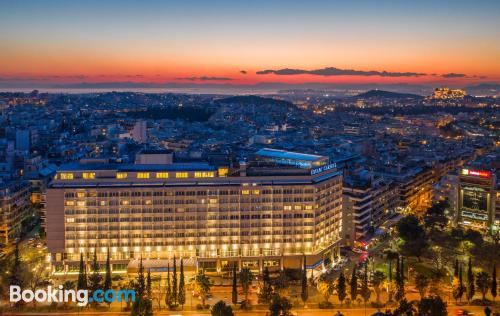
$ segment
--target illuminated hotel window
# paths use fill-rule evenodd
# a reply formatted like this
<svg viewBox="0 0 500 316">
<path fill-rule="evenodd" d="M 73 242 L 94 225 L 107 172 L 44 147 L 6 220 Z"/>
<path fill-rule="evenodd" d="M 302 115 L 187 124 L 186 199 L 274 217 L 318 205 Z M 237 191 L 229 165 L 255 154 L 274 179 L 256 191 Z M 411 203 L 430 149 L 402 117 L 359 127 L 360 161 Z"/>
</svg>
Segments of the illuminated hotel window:
<svg viewBox="0 0 500 316">
<path fill-rule="evenodd" d="M 284 206 L 284 210 L 290 210 L 293 208 L 290 206 Z"/>
<path fill-rule="evenodd" d="M 77 206 L 85 206 L 85 201 L 77 201 Z"/>
<path fill-rule="evenodd" d="M 296 210 L 300 210 L 303 208 L 299 205 L 297 205 L 293 208 Z"/>
<path fill-rule="evenodd" d="M 260 190 L 254 190 L 253 189 L 252 194 L 257 195 L 261 194 L 260 193 Z"/>
<path fill-rule="evenodd" d="M 156 178 L 162 179 L 166 179 L 170 177 L 169 176 L 168 172 L 157 172 L 156 174 Z"/>
<path fill-rule="evenodd" d="M 75 222 L 75 219 L 73 218 L 68 218 L 67 217 L 66 222 L 71 223 Z"/>
<path fill-rule="evenodd" d="M 218 172 L 219 177 L 226 177 L 228 174 L 228 168 L 220 168 L 219 167 Z"/>
<path fill-rule="evenodd" d="M 119 172 L 117 173 L 116 174 L 116 178 L 119 179 L 126 179 L 128 175 L 126 172 Z"/>
<path fill-rule="evenodd" d="M 75 202 L 73 201 L 66 201 L 65 204 L 67 206 L 74 206 L 75 204 Z"/>
<path fill-rule="evenodd" d="M 248 190 L 243 190 L 242 189 L 241 194 L 246 195 L 247 195 L 251 192 Z"/>
<path fill-rule="evenodd" d="M 74 179 L 74 177 L 73 173 L 60 173 L 60 179 L 63 180 L 70 180 Z"/>
<path fill-rule="evenodd" d="M 77 192 L 77 197 L 80 198 L 84 198 L 85 196 L 85 192 Z"/>
<path fill-rule="evenodd" d="M 216 204 L 217 203 L 217 199 L 209 199 L 209 203 L 212 204 Z"/>
<path fill-rule="evenodd" d="M 149 172 L 138 172 L 137 174 L 137 178 L 140 179 L 149 179 L 150 175 Z"/>
<path fill-rule="evenodd" d="M 95 173 L 93 172 L 83 172 L 82 175 L 83 179 L 95 179 Z"/>
<path fill-rule="evenodd" d="M 305 208 L 307 210 L 312 210 L 312 206 L 310 205 L 306 205 Z"/>
<path fill-rule="evenodd" d="M 208 172 L 195 172 L 194 177 L 197 178 L 205 178 L 214 177 L 214 172 L 212 171 Z"/>
<path fill-rule="evenodd" d="M 186 172 L 177 172 L 176 174 L 176 178 L 188 178 L 188 173 Z"/>
</svg>

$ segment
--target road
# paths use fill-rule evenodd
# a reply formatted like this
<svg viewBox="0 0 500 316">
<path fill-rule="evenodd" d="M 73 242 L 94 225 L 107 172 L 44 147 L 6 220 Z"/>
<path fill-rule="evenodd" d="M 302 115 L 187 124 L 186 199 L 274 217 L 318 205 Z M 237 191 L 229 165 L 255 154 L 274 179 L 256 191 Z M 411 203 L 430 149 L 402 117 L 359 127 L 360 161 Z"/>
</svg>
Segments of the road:
<svg viewBox="0 0 500 316">
<path fill-rule="evenodd" d="M 130 313 L 110 312 L 98 312 L 85 311 L 78 313 L 77 312 L 69 313 L 4 313 L 5 316 L 32 316 L 36 315 L 41 316 L 68 315 L 75 316 L 79 315 L 86 316 L 98 316 L 102 315 L 111 316 L 121 316 L 130 315 Z M 293 309 L 293 314 L 299 316 L 334 316 L 338 309 L 321 310 L 323 309 Z M 355 309 L 341 309 L 340 312 L 346 316 L 360 316 L 371 315 L 378 310 L 371 308 L 363 309 L 365 308 L 357 308 Z M 457 316 L 456 311 L 459 309 L 465 309 L 477 316 L 485 315 L 483 311 L 484 307 L 478 306 L 469 306 L 457 307 L 453 306 L 448 308 L 449 315 Z M 155 313 L 154 315 L 164 316 L 185 315 L 193 316 L 200 315 L 210 315 L 209 311 L 202 312 L 198 311 L 180 311 L 176 312 L 172 311 L 164 311 Z M 264 316 L 269 312 L 265 310 L 255 310 L 257 311 L 243 312 L 237 311 L 235 315 L 256 316 Z"/>
</svg>

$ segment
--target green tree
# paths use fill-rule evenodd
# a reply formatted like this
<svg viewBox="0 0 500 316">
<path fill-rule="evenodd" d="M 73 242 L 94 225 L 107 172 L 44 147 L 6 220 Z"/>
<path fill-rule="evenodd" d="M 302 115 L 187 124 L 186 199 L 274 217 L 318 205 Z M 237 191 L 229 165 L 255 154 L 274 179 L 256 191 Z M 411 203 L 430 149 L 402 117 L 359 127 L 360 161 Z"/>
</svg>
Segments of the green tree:
<svg viewBox="0 0 500 316">
<path fill-rule="evenodd" d="M 415 279 L 415 286 L 418 291 L 419 291 L 420 299 L 423 299 L 425 296 L 426 291 L 430 283 L 430 282 L 429 278 L 424 275 L 425 274 L 417 273 Z"/>
<path fill-rule="evenodd" d="M 352 273 L 350 281 L 350 291 L 351 301 L 354 302 L 355 302 L 358 294 L 358 278 L 356 272 L 356 267 L 354 267 Z"/>
<path fill-rule="evenodd" d="M 78 277 L 77 286 L 78 289 L 87 289 L 87 283 L 86 270 L 86 266 L 83 259 L 83 253 L 80 253 L 79 273 Z"/>
<path fill-rule="evenodd" d="M 369 300 L 371 296 L 371 292 L 368 285 L 368 264 L 366 264 L 365 267 L 365 271 L 363 275 L 361 290 L 361 293 L 360 293 L 363 299 L 365 305 L 366 307 L 366 304 Z"/>
<path fill-rule="evenodd" d="M 334 292 L 335 288 L 334 284 L 331 279 L 327 278 L 323 278 L 321 276 L 318 285 L 318 290 L 322 295 L 323 297 L 325 302 L 329 302 L 329 299 Z"/>
<path fill-rule="evenodd" d="M 64 290 L 75 290 L 76 286 L 77 283 L 74 281 L 68 280 L 64 282 L 63 283 L 62 285 Z M 70 303 L 69 301 L 65 302 L 62 304 L 66 307 L 68 307 Z"/>
<path fill-rule="evenodd" d="M 404 282 L 404 278 L 403 269 L 404 269 L 402 257 L 400 261 L 399 257 L 397 261 L 396 272 L 395 280 L 396 286 L 395 300 L 400 301 L 405 297 Z"/>
<path fill-rule="evenodd" d="M 183 263 L 183 259 L 181 257 L 180 266 L 180 278 L 179 282 L 178 299 L 178 304 L 181 305 L 182 309 L 186 301 L 185 284 L 185 280 Z"/>
<path fill-rule="evenodd" d="M 379 305 L 380 303 L 380 295 L 381 289 L 380 287 L 385 280 L 386 278 L 385 274 L 381 271 L 376 271 L 373 273 L 372 280 L 372 285 L 376 294 L 376 301 Z"/>
<path fill-rule="evenodd" d="M 285 272 L 282 269 L 279 273 L 278 277 L 274 280 L 274 289 L 282 295 L 288 290 L 289 286 L 289 279 Z"/>
<path fill-rule="evenodd" d="M 153 311 L 152 302 L 150 298 L 148 298 L 146 291 L 146 279 L 144 275 L 144 269 L 142 257 L 140 259 L 137 277 L 134 283 L 136 296 L 136 300 L 133 303 L 132 308 L 131 315 L 136 316 L 153 316 Z"/>
<path fill-rule="evenodd" d="M 457 278 L 458 278 L 459 272 L 459 264 L 458 259 L 455 259 L 454 270 L 454 277 Z"/>
<path fill-rule="evenodd" d="M 149 268 L 147 272 L 146 283 L 146 295 L 150 300 L 152 297 L 152 283 L 150 270 Z"/>
<path fill-rule="evenodd" d="M 407 301 L 405 297 L 400 301 L 399 302 L 399 306 L 394 310 L 393 315 L 396 316 L 415 316 L 417 315 L 417 311 L 415 307 L 412 303 Z"/>
<path fill-rule="evenodd" d="M 337 280 L 336 291 L 337 289 L 337 295 L 339 300 L 342 306 L 344 299 L 345 299 L 347 295 L 346 290 L 346 281 L 343 272 L 340 272 L 340 274 Z"/>
<path fill-rule="evenodd" d="M 490 316 L 492 312 L 492 311 L 487 305 L 484 310 L 484 312 L 485 316 Z"/>
<path fill-rule="evenodd" d="M 144 268 L 142 258 L 141 256 L 139 263 L 138 270 L 138 274 L 135 281 L 136 287 L 135 286 L 136 296 L 140 297 L 144 297 L 145 295 L 146 287 L 146 283 L 144 275 Z"/>
<path fill-rule="evenodd" d="M 280 297 L 278 294 L 274 294 L 271 300 L 271 302 L 269 306 L 270 316 L 287 316 L 291 315 L 291 310 L 292 306 L 288 299 L 284 297 Z"/>
<path fill-rule="evenodd" d="M 386 250 L 388 251 L 385 251 L 387 257 L 388 263 L 388 302 L 392 302 L 393 297 L 394 293 L 393 264 L 393 261 L 398 259 L 399 256 L 397 252 L 390 250 Z"/>
<path fill-rule="evenodd" d="M 214 316 L 233 316 L 234 314 L 232 309 L 231 306 L 227 305 L 226 304 L 225 302 L 221 300 L 213 305 L 211 309 L 211 315 Z"/>
<path fill-rule="evenodd" d="M 272 298 L 273 292 L 272 286 L 271 283 L 270 273 L 268 267 L 265 267 L 263 271 L 262 278 L 262 284 L 259 295 L 259 301 L 265 303 L 269 303 Z"/>
<path fill-rule="evenodd" d="M 111 289 L 112 287 L 112 282 L 111 269 L 110 258 L 109 247 L 107 251 L 107 256 L 105 268 L 104 289 L 103 287 L 104 292 Z M 108 308 L 110 304 L 110 302 L 109 301 L 108 304 Z"/>
<path fill-rule="evenodd" d="M 241 269 L 239 277 L 242 288 L 245 298 L 245 302 L 249 301 L 248 300 L 248 294 L 251 283 L 252 283 L 253 275 L 250 269 L 248 268 L 245 268 Z"/>
<path fill-rule="evenodd" d="M 477 289 L 481 292 L 483 301 L 485 300 L 487 292 L 488 292 L 490 284 L 490 278 L 487 272 L 482 271 L 476 274 L 476 283 Z"/>
<path fill-rule="evenodd" d="M 469 302 L 471 301 L 474 296 L 475 292 L 474 275 L 472 268 L 472 261 L 470 257 L 469 258 L 468 268 L 467 277 L 467 298 Z"/>
<path fill-rule="evenodd" d="M 497 288 L 496 271 L 496 264 L 494 264 L 492 276 L 491 289 L 491 294 L 494 300 L 496 299 L 497 293 Z"/>
<path fill-rule="evenodd" d="M 14 256 L 14 260 L 11 267 L 10 272 L 7 279 L 9 285 L 17 285 L 21 287 L 22 288 L 24 287 L 26 282 L 25 283 L 24 272 L 25 274 L 24 264 L 21 258 L 20 254 L 19 243 L 15 244 Z"/>
<path fill-rule="evenodd" d="M 420 223 L 417 217 L 413 215 L 408 215 L 410 216 L 403 217 L 398 224 L 397 229 L 399 235 L 404 242 L 402 247 L 402 251 L 409 256 L 415 256 L 420 262 L 420 258 L 428 246 L 426 234 L 424 229 Z"/>
<path fill-rule="evenodd" d="M 447 308 L 447 304 L 442 300 L 440 296 L 434 296 L 430 297 L 422 298 L 418 304 L 418 316 L 448 316 Z"/>
<path fill-rule="evenodd" d="M 305 305 L 308 299 L 308 288 L 306 266 L 306 258 L 304 254 L 303 259 L 303 265 L 301 279 L 301 298 L 304 304 Z M 344 287 L 345 289 L 345 285 L 344 283 Z"/>
<path fill-rule="evenodd" d="M 167 270 L 166 289 L 165 302 L 166 306 L 170 309 L 173 307 L 172 294 L 171 282 L 170 275 L 170 267 L 168 263 L 167 265 Z"/>
<path fill-rule="evenodd" d="M 174 254 L 173 261 L 173 265 L 172 284 L 172 297 L 173 305 L 176 306 L 178 305 L 178 290 L 177 277 L 177 273 L 176 258 Z"/>
<path fill-rule="evenodd" d="M 100 267 L 97 261 L 97 255 L 95 251 L 94 254 L 93 260 L 91 266 L 91 272 L 92 272 L 88 279 L 89 283 L 89 288 L 91 292 L 90 295 L 92 296 L 95 291 L 100 290 L 102 286 L 101 283 L 102 281 L 102 277 L 99 272 L 100 268 Z M 97 304 L 97 301 L 93 303 Z"/>
<path fill-rule="evenodd" d="M 459 265 L 459 275 L 456 283 L 455 286 L 454 284 L 453 295 L 455 299 L 461 301 L 462 297 L 466 290 L 466 289 L 463 283 L 463 272 L 462 267 L 463 266 Z"/>
<path fill-rule="evenodd" d="M 238 300 L 237 283 L 237 272 L 236 263 L 233 264 L 232 272 L 233 276 L 232 274 L 232 302 L 233 304 L 237 304 Z M 264 274 L 265 272 L 266 270 L 264 270 Z M 265 268 L 267 269 L 267 267 Z"/>
<path fill-rule="evenodd" d="M 196 292 L 198 292 L 202 301 L 202 305 L 205 306 L 205 304 L 206 298 L 208 293 L 210 293 L 210 288 L 211 286 L 210 281 L 206 275 L 202 272 L 200 272 L 196 275 L 195 280 L 195 288 Z"/>
</svg>

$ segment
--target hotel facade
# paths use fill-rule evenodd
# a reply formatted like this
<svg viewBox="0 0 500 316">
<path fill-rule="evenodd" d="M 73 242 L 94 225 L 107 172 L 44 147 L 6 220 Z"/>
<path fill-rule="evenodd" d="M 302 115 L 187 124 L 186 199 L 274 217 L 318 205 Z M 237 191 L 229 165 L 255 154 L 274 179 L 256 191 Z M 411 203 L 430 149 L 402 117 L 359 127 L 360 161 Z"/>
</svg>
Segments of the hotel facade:
<svg viewBox="0 0 500 316">
<path fill-rule="evenodd" d="M 256 159 L 254 163 L 241 163 L 234 167 L 213 166 L 205 163 L 134 164 L 111 163 L 104 161 L 86 161 L 62 166 L 47 190 L 47 245 L 55 271 L 61 273 L 77 271 L 81 252 L 90 261 L 96 252 L 98 261 L 105 261 L 109 250 L 114 271 L 130 271 L 139 258 L 145 259 L 145 265 L 160 271 L 170 264 L 173 257 L 184 258 L 187 271 L 202 268 L 206 271 L 220 272 L 235 264 L 257 270 L 267 267 L 274 269 L 286 267 L 300 267 L 304 254 L 309 268 L 320 267 L 324 259 L 338 260 L 342 233 L 342 173 L 324 157 L 297 153 L 277 152 L 278 161 L 272 162 L 272 153 L 266 152 L 265 161 Z M 294 167 L 292 160 L 297 159 L 300 163 Z M 286 157 L 287 165 L 279 164 Z M 307 167 L 303 160 L 312 161 Z"/>
</svg>

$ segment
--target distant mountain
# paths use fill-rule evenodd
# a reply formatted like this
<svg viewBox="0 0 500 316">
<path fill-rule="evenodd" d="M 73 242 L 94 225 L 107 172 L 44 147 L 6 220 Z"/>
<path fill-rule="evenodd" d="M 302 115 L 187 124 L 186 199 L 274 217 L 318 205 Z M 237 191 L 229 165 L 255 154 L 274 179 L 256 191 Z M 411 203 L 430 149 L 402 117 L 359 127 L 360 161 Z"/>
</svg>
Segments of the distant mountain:
<svg viewBox="0 0 500 316">
<path fill-rule="evenodd" d="M 287 107 L 293 107 L 293 104 L 287 101 L 270 98 L 256 96 L 252 95 L 246 96 L 236 96 L 220 99 L 215 102 L 223 104 L 229 104 L 250 105 L 269 105 Z"/>
<path fill-rule="evenodd" d="M 362 93 L 354 97 L 355 98 L 388 98 L 405 99 L 409 98 L 418 99 L 423 98 L 422 96 L 414 94 L 402 93 L 393 92 L 381 90 L 371 90 L 364 93 Z"/>
<path fill-rule="evenodd" d="M 492 83 L 483 83 L 481 84 L 473 85 L 465 87 L 467 94 L 475 96 L 496 96 L 500 95 L 500 84 Z"/>
</svg>

